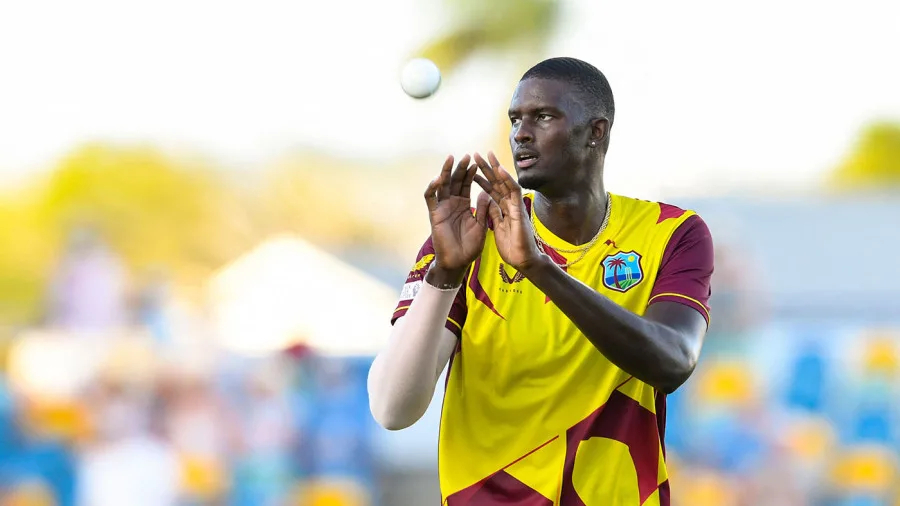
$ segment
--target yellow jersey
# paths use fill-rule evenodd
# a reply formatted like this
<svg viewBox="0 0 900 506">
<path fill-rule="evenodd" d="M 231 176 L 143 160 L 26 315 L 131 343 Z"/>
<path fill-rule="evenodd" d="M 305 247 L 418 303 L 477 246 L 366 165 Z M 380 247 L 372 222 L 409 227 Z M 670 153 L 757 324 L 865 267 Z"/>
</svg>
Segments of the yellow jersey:
<svg viewBox="0 0 900 506">
<path fill-rule="evenodd" d="M 441 418 L 438 460 L 442 505 L 598 506 L 669 506 L 669 491 L 664 447 L 665 395 L 612 364 L 540 290 L 501 260 L 490 230 L 482 253 L 470 267 L 447 321 L 447 327 L 461 338 L 449 365 Z M 610 194 L 610 222 L 584 258 L 567 269 L 567 273 L 640 316 L 656 300 L 681 302 L 708 316 L 709 279 L 712 269 L 712 245 L 707 228 L 695 213 L 664 204 Z M 406 283 L 393 319 L 403 316 L 434 257 L 429 239 L 423 247 Z M 577 249 L 556 236 L 535 218 L 536 231 L 552 249 L 547 252 L 560 266 L 568 262 L 566 255 L 555 251 Z M 673 276 L 659 277 L 669 263 Z M 525 202 L 530 211 L 533 194 L 526 194 Z"/>
</svg>

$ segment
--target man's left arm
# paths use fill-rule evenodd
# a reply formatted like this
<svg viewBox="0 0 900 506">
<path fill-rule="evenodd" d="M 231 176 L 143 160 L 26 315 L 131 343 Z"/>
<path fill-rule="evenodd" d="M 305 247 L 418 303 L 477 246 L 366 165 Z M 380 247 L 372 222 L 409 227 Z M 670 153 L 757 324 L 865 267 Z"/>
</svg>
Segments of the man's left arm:
<svg viewBox="0 0 900 506">
<path fill-rule="evenodd" d="M 565 272 L 537 248 L 528 212 L 525 207 L 521 187 L 490 152 L 487 161 L 476 152 L 473 158 L 484 176 L 476 175 L 474 180 L 490 197 L 488 212 L 493 228 L 495 241 L 501 258 L 527 278 L 557 305 L 606 358 L 626 372 L 664 392 L 670 393 L 683 384 L 694 370 L 708 325 L 708 312 L 705 305 L 709 295 L 709 279 L 713 270 L 713 245 L 708 229 L 699 217 L 689 217 L 670 238 L 654 287 L 654 291 L 644 316 L 637 316 Z M 686 294 L 684 287 L 691 287 Z"/>
<path fill-rule="evenodd" d="M 631 312 L 565 272 L 545 255 L 522 273 L 551 300 L 611 362 L 630 374 L 664 392 L 671 393 L 686 381 L 694 370 L 708 325 L 709 311 L 706 305 L 710 294 L 710 280 L 713 270 L 713 243 L 707 226 L 699 216 L 691 216 L 675 231 L 664 254 L 647 310 L 643 317 Z"/>
</svg>

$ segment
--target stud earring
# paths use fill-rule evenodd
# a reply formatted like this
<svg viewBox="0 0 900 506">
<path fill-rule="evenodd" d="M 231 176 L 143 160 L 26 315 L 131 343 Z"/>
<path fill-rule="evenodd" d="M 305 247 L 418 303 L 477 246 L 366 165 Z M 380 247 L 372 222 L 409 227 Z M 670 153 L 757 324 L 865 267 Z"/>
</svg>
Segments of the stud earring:
<svg viewBox="0 0 900 506">
<path fill-rule="evenodd" d="M 596 143 L 597 142 L 593 141 L 590 143 L 591 147 L 596 147 Z"/>
</svg>

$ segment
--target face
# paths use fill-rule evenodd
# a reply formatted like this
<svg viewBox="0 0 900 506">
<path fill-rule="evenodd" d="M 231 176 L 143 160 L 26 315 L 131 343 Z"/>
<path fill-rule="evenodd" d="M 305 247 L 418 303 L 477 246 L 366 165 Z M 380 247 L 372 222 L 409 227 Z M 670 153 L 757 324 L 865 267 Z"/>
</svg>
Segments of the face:
<svg viewBox="0 0 900 506">
<path fill-rule="evenodd" d="M 571 86 L 563 81 L 532 78 L 519 82 L 512 99 L 508 115 L 511 122 L 510 143 L 519 183 L 522 187 L 543 192 L 553 191 L 558 192 L 586 184 L 597 175 L 596 158 L 600 152 L 600 142 L 592 149 L 589 142 L 597 136 L 596 128 Z"/>
</svg>

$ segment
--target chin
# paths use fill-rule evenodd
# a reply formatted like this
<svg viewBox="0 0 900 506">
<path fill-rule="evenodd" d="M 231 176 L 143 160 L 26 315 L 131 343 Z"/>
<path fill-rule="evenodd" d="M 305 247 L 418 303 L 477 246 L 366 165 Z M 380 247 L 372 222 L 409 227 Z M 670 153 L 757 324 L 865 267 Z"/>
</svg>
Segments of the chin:
<svg viewBox="0 0 900 506">
<path fill-rule="evenodd" d="M 518 174 L 518 184 L 524 189 L 538 191 L 549 182 L 547 178 L 536 172 L 527 171 Z"/>
</svg>

